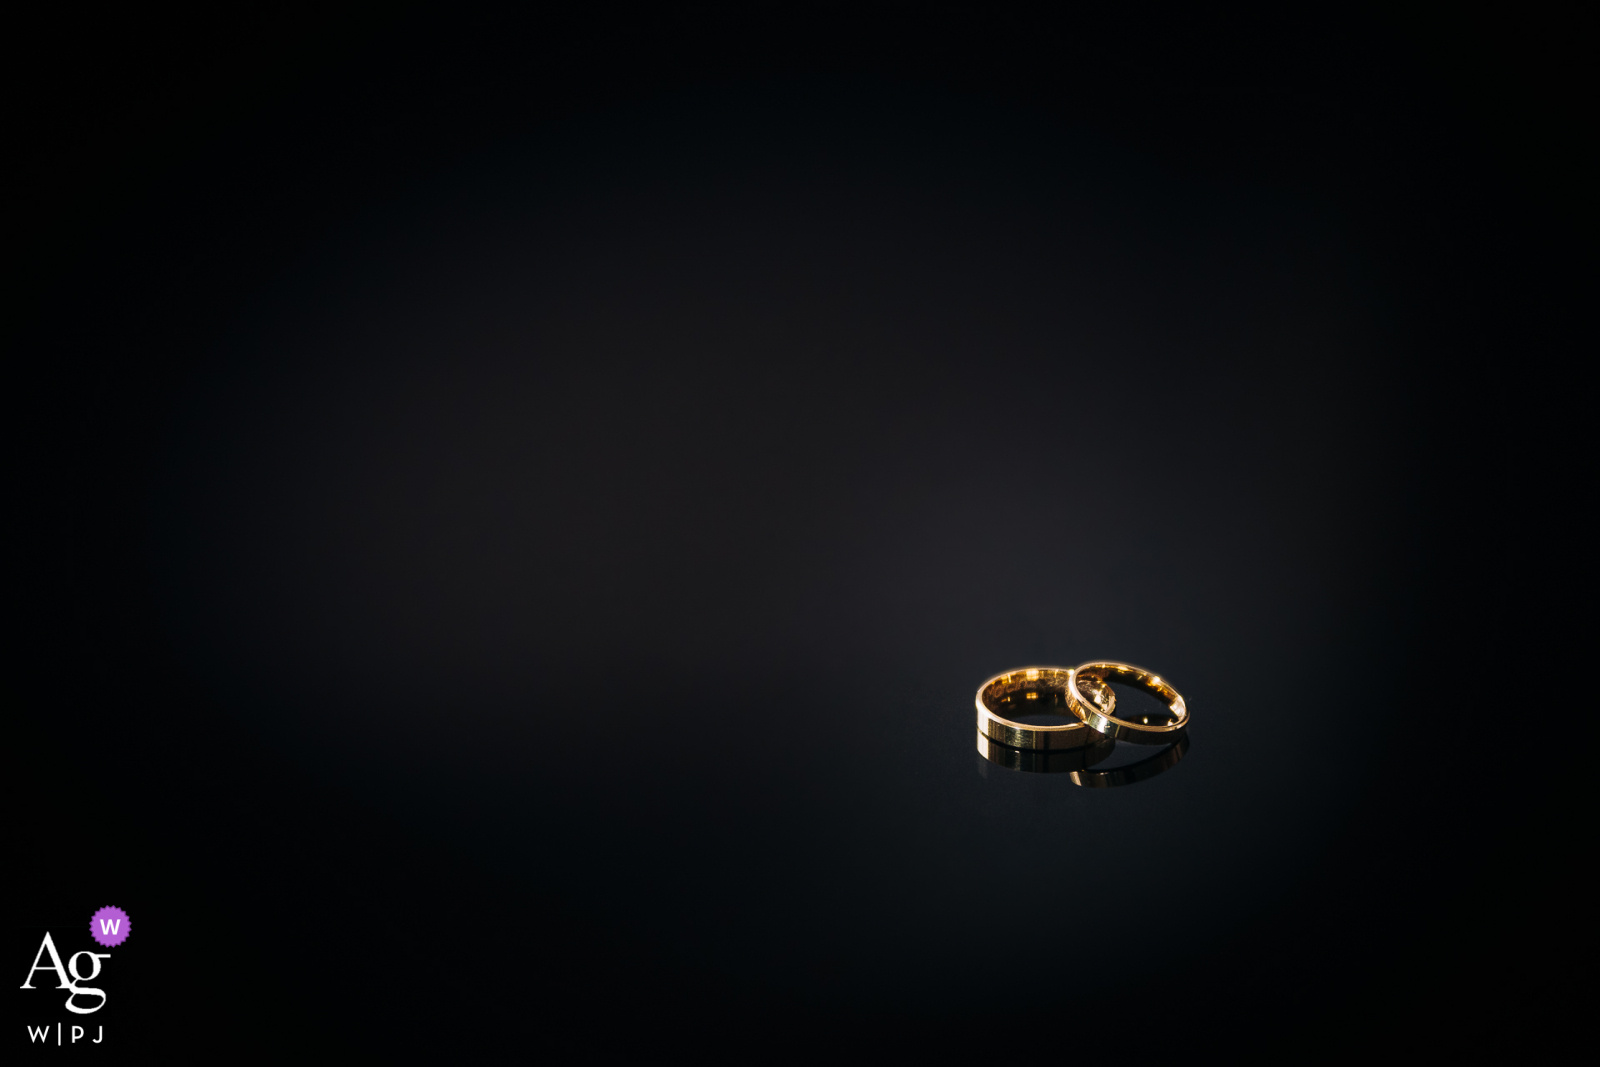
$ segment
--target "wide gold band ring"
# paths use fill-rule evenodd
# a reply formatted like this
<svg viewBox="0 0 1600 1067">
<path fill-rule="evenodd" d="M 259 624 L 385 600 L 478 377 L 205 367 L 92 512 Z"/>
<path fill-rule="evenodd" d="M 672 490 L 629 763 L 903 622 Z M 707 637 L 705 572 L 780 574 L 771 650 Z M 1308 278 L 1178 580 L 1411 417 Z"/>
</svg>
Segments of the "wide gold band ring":
<svg viewBox="0 0 1600 1067">
<path fill-rule="evenodd" d="M 1066 682 L 1068 707 L 1084 725 L 1101 735 L 1136 744 L 1168 744 L 1177 739 L 1188 725 L 1189 717 L 1184 699 L 1170 684 L 1152 672 L 1123 663 L 1104 661 L 1093 661 L 1080 665 L 1067 675 Z M 1108 682 L 1132 685 L 1150 693 L 1167 704 L 1171 715 L 1163 717 L 1118 718 L 1115 714 L 1115 705 L 1105 701 L 1100 689 L 1109 690 Z"/>
<path fill-rule="evenodd" d="M 1073 687 L 1073 668 L 1042 667 L 1021 669 L 994 676 L 980 685 L 975 698 L 978 734 L 1013 749 L 1070 749 L 1096 744 L 1106 739 L 1105 735 L 1090 727 L 1072 707 L 1071 700 L 1102 700 L 1106 713 L 1115 710 L 1115 697 L 1109 686 L 1097 680 L 1086 681 L 1080 690 Z M 1047 725 L 1024 724 L 1007 717 L 1051 713 L 1078 716 L 1078 721 Z"/>
</svg>

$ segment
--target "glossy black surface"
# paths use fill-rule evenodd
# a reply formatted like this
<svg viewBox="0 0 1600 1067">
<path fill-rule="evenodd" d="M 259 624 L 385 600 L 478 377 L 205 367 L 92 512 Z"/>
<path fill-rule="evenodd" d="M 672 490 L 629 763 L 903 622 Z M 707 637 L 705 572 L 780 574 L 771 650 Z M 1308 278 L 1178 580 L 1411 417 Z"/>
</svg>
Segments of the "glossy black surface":
<svg viewBox="0 0 1600 1067">
<path fill-rule="evenodd" d="M 40 474 L 23 684 L 23 848 L 33 917 L 120 903 L 140 921 L 138 1013 L 122 1025 L 178 1059 L 244 1049 L 583 1058 L 1059 1047 L 1131 1058 L 1338 1052 L 1465 1040 L 1493 978 L 1528 970 L 1527 935 L 1558 956 L 1569 941 L 1559 915 L 1495 917 L 1509 893 L 1538 897 L 1566 877 L 1544 843 L 1563 833 L 1550 780 L 1486 785 L 1503 730 L 1478 694 L 1489 658 L 1515 645 L 1505 520 L 1479 493 L 1515 468 L 1513 447 L 1478 405 L 1521 388 L 1501 363 L 1508 339 L 1560 332 L 1571 283 L 1529 276 L 1579 245 L 1464 104 L 1414 72 L 1405 34 L 1360 41 L 1379 73 L 1366 82 L 1329 51 L 1300 64 L 1231 53 L 1243 91 L 1197 92 L 1177 49 L 1152 83 L 1090 47 L 1068 74 L 1022 29 L 949 37 L 949 64 L 834 39 L 790 63 L 700 59 L 681 68 L 638 42 L 540 65 L 486 32 L 421 74 L 398 56 L 434 54 L 423 23 L 402 22 L 357 48 L 336 35 L 301 83 L 177 114 L 159 145 L 41 203 L 71 251 L 39 252 L 18 343 L 40 380 L 25 463 Z M 1121 748 L 1091 787 L 985 762 L 974 753 L 974 687 L 1001 669 L 1116 658 L 1159 669 L 1188 699 L 1192 749 L 1148 779 L 1128 768 L 1159 753 Z"/>
</svg>

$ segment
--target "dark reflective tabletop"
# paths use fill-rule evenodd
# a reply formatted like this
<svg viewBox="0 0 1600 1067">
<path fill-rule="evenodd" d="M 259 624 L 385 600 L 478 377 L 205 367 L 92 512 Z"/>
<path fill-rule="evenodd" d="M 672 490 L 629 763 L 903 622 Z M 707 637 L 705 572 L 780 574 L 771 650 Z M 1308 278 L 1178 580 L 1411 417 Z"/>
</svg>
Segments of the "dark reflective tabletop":
<svg viewBox="0 0 1600 1067">
<path fill-rule="evenodd" d="M 1500 179 L 1417 137 L 1455 135 L 1363 96 L 1339 122 L 1092 93 L 817 73 L 667 83 L 658 91 L 511 92 L 533 60 L 473 66 L 466 99 L 399 96 L 349 138 L 332 83 L 168 160 L 40 297 L 23 339 L 49 374 L 35 401 L 39 594 L 26 601 L 23 862 L 48 915 L 115 902 L 142 924 L 116 961 L 131 978 L 118 1021 L 147 1046 L 186 1026 L 207 1056 L 652 1060 L 1027 1054 L 1288 1061 L 1431 1047 L 1487 1010 L 1496 981 L 1526 977 L 1527 946 L 1571 943 L 1546 889 L 1565 884 L 1567 771 L 1528 781 L 1495 770 L 1519 744 L 1480 685 L 1516 638 L 1495 569 L 1507 543 L 1487 495 L 1500 461 L 1471 405 L 1511 388 L 1465 357 L 1440 376 L 1430 360 L 1492 339 L 1540 229 L 1520 217 L 1469 239 L 1441 188 L 1502 205 Z M 1097 658 L 1149 665 L 1183 694 L 1192 721 L 1175 743 L 1024 752 L 975 736 L 973 692 L 998 671 Z M 1118 685 L 1119 715 L 1163 715 L 1157 700 Z"/>
</svg>

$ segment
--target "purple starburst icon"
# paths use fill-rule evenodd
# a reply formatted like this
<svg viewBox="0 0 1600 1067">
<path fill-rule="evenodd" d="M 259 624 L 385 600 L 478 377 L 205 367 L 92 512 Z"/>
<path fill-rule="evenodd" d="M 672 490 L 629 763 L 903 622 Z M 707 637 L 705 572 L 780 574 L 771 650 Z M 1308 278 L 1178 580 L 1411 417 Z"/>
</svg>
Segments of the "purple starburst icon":
<svg viewBox="0 0 1600 1067">
<path fill-rule="evenodd" d="M 90 921 L 92 938 L 99 944 L 105 947 L 114 947 L 126 940 L 130 932 L 130 921 L 126 912 L 115 906 L 107 906 L 96 911 Z"/>
</svg>

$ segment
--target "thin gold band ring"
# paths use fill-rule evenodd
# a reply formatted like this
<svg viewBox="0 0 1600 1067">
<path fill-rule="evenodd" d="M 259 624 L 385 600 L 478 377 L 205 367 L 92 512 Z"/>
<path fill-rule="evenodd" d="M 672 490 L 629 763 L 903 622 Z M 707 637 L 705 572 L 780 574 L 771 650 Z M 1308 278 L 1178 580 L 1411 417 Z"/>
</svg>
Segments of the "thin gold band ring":
<svg viewBox="0 0 1600 1067">
<path fill-rule="evenodd" d="M 1170 684 L 1155 673 L 1127 664 L 1108 661 L 1092 661 L 1080 665 L 1068 674 L 1066 681 L 1068 707 L 1086 726 L 1104 736 L 1137 744 L 1167 744 L 1177 739 L 1188 725 L 1189 717 L 1184 699 Z M 1168 705 L 1170 716 L 1152 723 L 1148 717 L 1120 718 L 1115 715 L 1115 706 L 1104 702 L 1094 686 L 1107 689 L 1112 682 L 1132 685 L 1153 695 Z"/>
</svg>

